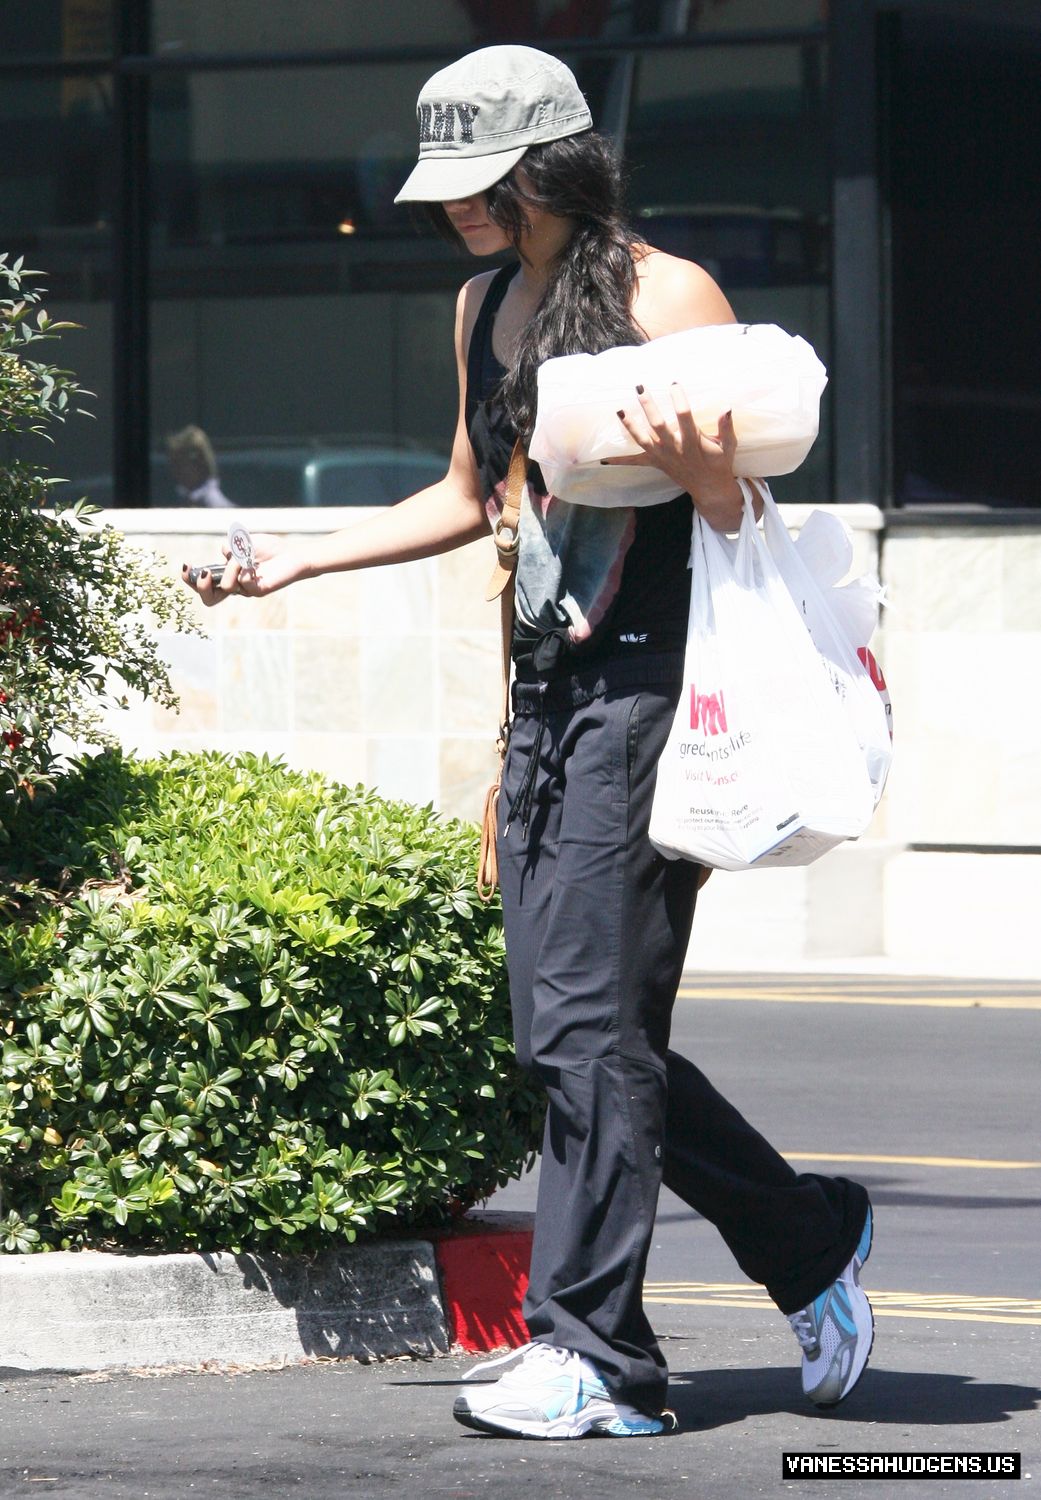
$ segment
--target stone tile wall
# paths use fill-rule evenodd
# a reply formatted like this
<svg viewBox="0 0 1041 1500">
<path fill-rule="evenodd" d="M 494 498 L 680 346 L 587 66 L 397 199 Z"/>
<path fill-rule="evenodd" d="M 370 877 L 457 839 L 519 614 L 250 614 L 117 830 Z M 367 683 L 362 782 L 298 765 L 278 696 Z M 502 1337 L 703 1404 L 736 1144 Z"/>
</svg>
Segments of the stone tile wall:
<svg viewBox="0 0 1041 1500">
<path fill-rule="evenodd" d="M 893 698 L 897 753 L 885 801 L 885 836 L 901 844 L 919 843 L 1041 846 L 1041 694 L 1038 690 L 1041 643 L 1041 528 L 928 527 L 890 530 L 883 543 L 882 566 L 890 603 L 878 643 Z"/>
<path fill-rule="evenodd" d="M 167 634 L 161 643 L 182 702 L 178 714 L 140 703 L 112 722 L 125 746 L 149 754 L 173 747 L 264 751 L 350 783 L 362 781 L 389 796 L 434 803 L 446 813 L 477 819 L 495 766 L 494 744 L 500 689 L 498 606 L 486 602 L 483 594 L 494 556 L 490 538 L 439 558 L 357 573 L 331 575 L 301 583 L 265 600 L 232 599 L 212 611 L 196 606 L 208 638 Z M 227 512 L 158 510 L 113 512 L 104 517 L 178 576 L 181 563 L 217 560 L 227 525 Z M 297 536 L 331 530 L 359 521 L 364 511 L 235 511 L 249 528 Z M 855 572 L 876 568 L 879 512 L 868 505 L 842 509 L 855 531 Z M 796 528 L 808 508 L 788 507 L 785 518 Z"/>
<path fill-rule="evenodd" d="M 178 713 L 141 703 L 111 720 L 125 746 L 149 755 L 169 748 L 248 749 L 280 756 L 293 766 L 316 769 L 349 784 L 362 781 L 389 796 L 434 803 L 447 813 L 479 818 L 485 787 L 494 774 L 500 667 L 497 607 L 483 601 L 493 557 L 490 539 L 440 558 L 358 573 L 330 575 L 304 582 L 262 601 L 233 598 L 212 611 L 195 604 L 206 638 L 168 633 L 160 642 L 182 702 Z M 178 576 L 181 563 L 217 560 L 228 513 L 156 510 L 111 512 L 106 518 L 136 545 L 155 552 L 161 565 Z M 235 512 L 252 529 L 295 535 L 329 530 L 358 521 L 365 512 L 297 511 Z"/>
<path fill-rule="evenodd" d="M 197 610 L 209 638 L 167 636 L 162 644 L 182 700 L 179 715 L 142 704 L 113 720 L 124 743 L 147 753 L 174 746 L 264 750 L 348 782 L 363 781 L 390 795 L 432 802 L 448 813 L 476 818 L 493 768 L 499 673 L 497 606 L 484 602 L 484 587 L 493 557 L 490 538 L 437 559 L 303 582 L 265 601 L 234 599 L 214 611 Z M 854 574 L 881 566 L 890 604 L 874 644 L 893 696 L 897 751 L 890 782 L 871 833 L 895 844 L 1041 845 L 1041 693 L 1037 692 L 1041 621 L 1041 528 L 903 527 L 885 534 L 879 563 L 880 512 L 869 506 L 840 507 L 855 536 Z M 216 558 L 227 521 L 218 511 L 115 511 L 107 518 L 137 544 L 155 549 L 174 574 L 182 562 Z M 364 512 L 237 511 L 250 527 L 301 535 L 353 524 Z M 784 517 L 797 530 L 807 508 L 791 506 Z"/>
</svg>

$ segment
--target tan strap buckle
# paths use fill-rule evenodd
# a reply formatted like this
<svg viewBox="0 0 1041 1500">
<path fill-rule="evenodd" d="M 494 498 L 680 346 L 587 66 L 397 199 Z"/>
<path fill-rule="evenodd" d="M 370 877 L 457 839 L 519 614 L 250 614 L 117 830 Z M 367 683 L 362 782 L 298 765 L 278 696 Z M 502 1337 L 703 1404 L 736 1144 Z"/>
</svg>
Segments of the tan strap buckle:
<svg viewBox="0 0 1041 1500">
<path fill-rule="evenodd" d="M 515 556 L 519 548 L 520 540 L 519 526 L 507 524 L 501 515 L 497 518 L 493 531 L 494 542 L 500 558 L 509 558 Z"/>
</svg>

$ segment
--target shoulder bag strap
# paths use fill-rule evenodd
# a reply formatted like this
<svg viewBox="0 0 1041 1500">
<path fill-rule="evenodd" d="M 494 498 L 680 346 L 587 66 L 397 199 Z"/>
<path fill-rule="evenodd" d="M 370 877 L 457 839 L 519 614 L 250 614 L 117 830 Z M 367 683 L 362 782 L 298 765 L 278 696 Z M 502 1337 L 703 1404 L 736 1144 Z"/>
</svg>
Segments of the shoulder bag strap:
<svg viewBox="0 0 1041 1500">
<path fill-rule="evenodd" d="M 509 736 L 509 691 L 517 559 L 520 539 L 520 512 L 527 475 L 528 459 L 522 440 L 518 437 L 513 448 L 508 472 L 504 505 L 493 532 L 496 549 L 496 564 L 486 591 L 486 600 L 500 599 L 501 617 L 502 691 L 498 736 L 496 743 L 499 756 L 498 773 L 485 798 L 477 882 L 478 895 L 486 902 L 492 898 L 498 883 L 496 840 L 497 808 L 504 762 Z"/>
</svg>

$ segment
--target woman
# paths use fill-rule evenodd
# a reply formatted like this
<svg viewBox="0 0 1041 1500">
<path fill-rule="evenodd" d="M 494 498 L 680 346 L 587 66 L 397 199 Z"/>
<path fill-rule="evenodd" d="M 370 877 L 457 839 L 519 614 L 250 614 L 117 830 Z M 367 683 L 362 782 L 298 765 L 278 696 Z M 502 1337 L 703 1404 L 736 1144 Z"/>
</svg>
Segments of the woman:
<svg viewBox="0 0 1041 1500">
<path fill-rule="evenodd" d="M 498 852 L 517 1055 L 545 1083 L 548 1105 L 526 1317 L 532 1339 L 501 1377 L 456 1399 L 456 1419 L 479 1430 L 545 1437 L 654 1435 L 667 1429 L 665 1362 L 642 1308 L 642 1284 L 660 1181 L 717 1226 L 748 1277 L 765 1284 L 803 1346 L 803 1388 L 818 1405 L 835 1404 L 858 1380 L 870 1351 L 873 1318 L 856 1276 L 870 1248 L 871 1214 L 865 1189 L 846 1180 L 796 1174 L 691 1064 L 668 1050 L 670 1018 L 702 871 L 658 856 L 646 838 L 655 769 L 678 700 L 689 595 L 688 561 L 694 508 L 716 529 L 736 528 L 743 504 L 733 472 L 734 428 L 726 413 L 714 435 L 699 431 L 678 385 L 664 411 L 638 388 L 619 419 L 641 451 L 631 462 L 654 465 L 674 480 L 675 499 L 642 509 L 568 506 L 546 495 L 534 467 L 522 509 L 516 591 L 514 718 L 500 801 Z M 204 573 L 197 588 L 207 604 L 234 592 L 261 597 L 303 577 L 429 556 L 478 538 L 501 510 L 512 443 L 532 432 L 538 365 L 553 355 L 631 344 L 691 327 L 734 321 L 727 300 L 706 271 L 636 240 L 620 219 L 618 170 L 570 70 L 540 51 L 507 45 L 482 49 L 432 77 L 419 96 L 420 159 L 398 199 L 427 203 L 440 226 L 478 256 L 514 250 L 511 265 L 470 279 L 459 294 L 454 334 L 461 403 L 450 464 L 444 480 L 344 532 L 292 544 L 262 539 L 254 570 L 230 560 L 218 587 Z"/>
</svg>

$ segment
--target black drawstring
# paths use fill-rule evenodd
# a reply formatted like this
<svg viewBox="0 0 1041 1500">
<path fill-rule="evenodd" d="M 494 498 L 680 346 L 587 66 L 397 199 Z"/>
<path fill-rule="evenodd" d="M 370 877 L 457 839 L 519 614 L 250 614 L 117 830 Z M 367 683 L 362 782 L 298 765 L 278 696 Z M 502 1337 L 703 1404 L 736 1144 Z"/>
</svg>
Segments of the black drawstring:
<svg viewBox="0 0 1041 1500">
<path fill-rule="evenodd" d="M 539 699 L 539 713 L 535 736 L 527 761 L 521 783 L 508 808 L 503 837 L 507 836 L 515 815 L 520 810 L 523 836 L 527 835 L 545 725 L 546 683 L 538 683 Z"/>
</svg>

